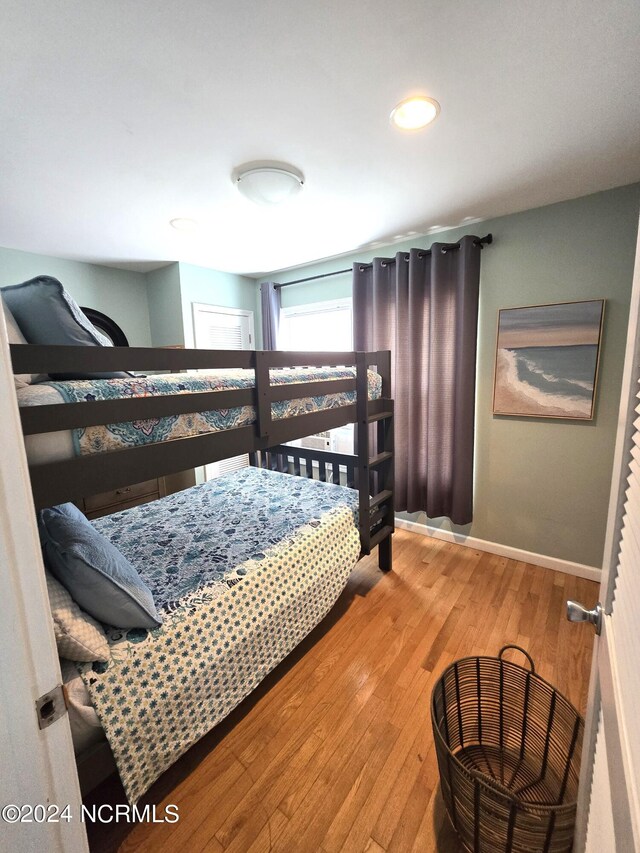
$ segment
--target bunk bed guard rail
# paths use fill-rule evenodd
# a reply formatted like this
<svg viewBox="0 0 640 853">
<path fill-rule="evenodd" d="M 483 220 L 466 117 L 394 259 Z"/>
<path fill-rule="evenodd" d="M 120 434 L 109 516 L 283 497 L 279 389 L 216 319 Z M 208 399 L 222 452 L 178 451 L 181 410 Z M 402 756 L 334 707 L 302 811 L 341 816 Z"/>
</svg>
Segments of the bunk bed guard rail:
<svg viewBox="0 0 640 853">
<path fill-rule="evenodd" d="M 127 347 L 97 347 L 10 345 L 14 373 L 60 374 L 77 372 L 79 364 L 85 374 L 121 371 L 254 370 L 254 388 L 196 392 L 20 407 L 20 414 L 24 436 L 109 424 L 124 423 L 176 415 L 246 406 L 255 407 L 255 422 L 245 426 L 107 452 L 29 465 L 35 509 L 85 497 L 245 453 L 254 454 L 281 447 L 285 442 L 355 422 L 357 451 L 350 462 L 359 496 L 359 529 L 363 554 L 380 545 L 380 567 L 390 568 L 394 511 L 393 500 L 393 402 L 391 398 L 391 361 L 389 351 L 366 352 L 323 352 L 237 351 Z M 355 391 L 355 403 L 273 420 L 271 404 L 285 401 Z M 269 371 L 282 368 L 338 367 L 355 367 L 355 377 L 272 385 Z M 367 369 L 373 365 L 382 378 L 381 398 L 369 401 Z M 320 464 L 323 451 L 314 451 Z"/>
</svg>

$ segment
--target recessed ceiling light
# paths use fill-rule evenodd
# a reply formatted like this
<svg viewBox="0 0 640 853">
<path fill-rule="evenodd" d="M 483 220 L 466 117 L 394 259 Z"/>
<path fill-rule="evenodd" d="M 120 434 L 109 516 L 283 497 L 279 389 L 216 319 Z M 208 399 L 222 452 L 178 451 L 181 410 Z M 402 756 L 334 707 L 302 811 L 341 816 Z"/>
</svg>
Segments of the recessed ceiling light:
<svg viewBox="0 0 640 853">
<path fill-rule="evenodd" d="M 391 123 L 401 130 L 418 130 L 424 128 L 434 120 L 438 115 L 440 111 L 440 105 L 434 99 L 424 96 L 415 96 L 405 99 L 398 103 L 392 112 L 390 117 Z"/>
<path fill-rule="evenodd" d="M 188 231 L 194 231 L 197 227 L 197 223 L 195 220 L 188 218 L 173 218 L 170 222 L 171 227 L 179 231 L 187 232 Z"/>
<path fill-rule="evenodd" d="M 252 202 L 262 205 L 274 205 L 279 204 L 300 192 L 304 184 L 304 176 L 299 170 L 288 164 L 283 164 L 267 161 L 263 163 L 248 163 L 237 168 L 232 175 L 232 179 L 241 193 Z"/>
</svg>

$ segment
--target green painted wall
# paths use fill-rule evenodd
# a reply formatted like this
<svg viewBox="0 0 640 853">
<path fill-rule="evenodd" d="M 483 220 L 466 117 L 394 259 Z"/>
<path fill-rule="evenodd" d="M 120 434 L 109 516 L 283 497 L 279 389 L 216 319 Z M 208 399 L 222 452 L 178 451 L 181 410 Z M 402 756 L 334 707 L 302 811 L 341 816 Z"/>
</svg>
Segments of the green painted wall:
<svg viewBox="0 0 640 853">
<path fill-rule="evenodd" d="M 258 320 L 259 298 L 255 280 L 241 275 L 222 272 L 184 263 L 179 263 L 179 283 L 184 333 L 185 347 L 194 347 L 192 303 L 196 302 L 226 307 L 248 310 L 254 312 L 255 329 L 258 342 L 257 347 L 261 346 L 261 333 Z"/>
<path fill-rule="evenodd" d="M 427 247 L 434 241 L 454 241 L 467 233 L 494 233 L 495 243 L 483 251 L 479 326 L 476 438 L 475 506 L 473 523 L 461 528 L 444 519 L 429 519 L 428 524 L 490 541 L 593 566 L 601 566 L 602 559 L 637 232 L 640 185 L 633 185 L 393 245 L 270 276 L 280 282 L 348 267 L 355 261 L 366 261 L 414 246 Z M 493 416 L 491 408 L 498 308 L 603 297 L 607 299 L 595 420 L 580 422 Z M 349 295 L 352 290 L 347 276 L 283 289 L 283 304 L 292 305 Z M 415 514 L 407 518 L 426 524 L 426 515 Z"/>
<path fill-rule="evenodd" d="M 194 345 L 191 302 L 200 302 L 254 311 L 256 322 L 257 347 L 261 346 L 261 331 L 258 320 L 259 294 L 254 279 L 182 263 L 174 263 L 148 273 L 131 272 L 97 265 L 0 248 L 0 286 L 18 283 L 40 274 L 51 275 L 59 279 L 79 304 L 95 308 L 109 315 L 123 328 L 132 345 L 145 346 Z"/>
<path fill-rule="evenodd" d="M 297 285 L 282 289 L 281 294 L 281 300 L 283 308 L 329 300 L 333 300 L 351 296 L 351 271 L 343 275 L 336 276 L 329 279 Z M 292 281 L 303 276 L 316 274 L 305 267 L 303 271 L 298 269 L 295 276 L 290 276 Z M 351 260 L 344 264 L 338 263 L 337 269 L 343 269 L 351 266 Z M 278 276 L 277 281 L 285 281 L 287 276 Z"/>
<path fill-rule="evenodd" d="M 180 276 L 178 263 L 174 263 L 146 274 L 146 289 L 152 346 L 163 346 L 184 345 L 184 333 L 182 309 L 180 294 Z"/>
<path fill-rule="evenodd" d="M 0 286 L 16 284 L 42 274 L 50 275 L 58 279 L 80 305 L 94 308 L 112 317 L 121 327 L 127 336 L 131 345 L 150 346 L 151 342 L 146 290 L 146 277 L 143 273 L 126 271 L 98 265 L 28 253 L 0 247 Z"/>
<path fill-rule="evenodd" d="M 444 519 L 429 519 L 429 524 L 484 539 L 594 566 L 601 564 L 638 219 L 640 185 L 634 185 L 381 248 L 271 275 L 269 279 L 281 282 L 349 267 L 352 263 L 407 250 L 410 246 L 427 247 L 434 241 L 455 241 L 466 233 L 494 232 L 495 244 L 483 252 L 478 355 L 475 510 L 473 523 L 460 529 Z M 497 312 L 500 307 L 605 297 L 607 301 L 596 414 L 593 423 L 492 416 L 491 407 Z M 192 301 L 254 310 L 258 349 L 261 345 L 260 295 L 254 279 L 186 264 L 172 264 L 147 275 L 0 248 L 0 286 L 15 283 L 43 273 L 59 278 L 80 304 L 89 305 L 110 315 L 123 327 L 133 345 L 193 344 Z M 351 295 L 350 274 L 283 289 L 284 307 Z M 425 524 L 423 514 L 410 517 Z"/>
</svg>

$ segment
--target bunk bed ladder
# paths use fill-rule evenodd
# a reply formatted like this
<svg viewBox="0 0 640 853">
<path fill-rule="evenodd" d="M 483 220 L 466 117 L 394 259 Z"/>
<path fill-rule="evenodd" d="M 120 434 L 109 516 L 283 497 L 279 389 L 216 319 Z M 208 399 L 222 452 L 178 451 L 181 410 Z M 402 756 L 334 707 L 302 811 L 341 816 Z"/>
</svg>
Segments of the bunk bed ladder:
<svg viewBox="0 0 640 853">
<path fill-rule="evenodd" d="M 386 572 L 392 568 L 392 535 L 394 531 L 394 404 L 391 398 L 391 359 L 388 350 L 373 353 L 355 352 L 356 378 L 355 430 L 356 455 L 345 454 L 284 444 L 276 444 L 266 449 L 249 452 L 250 464 L 270 470 L 297 475 L 355 488 L 358 492 L 358 526 L 361 544 L 361 555 L 369 555 L 377 546 L 379 568 Z M 381 398 L 373 401 L 368 400 L 368 367 L 373 363 L 382 378 Z M 258 383 L 266 386 L 268 374 L 264 358 L 273 354 L 257 353 L 256 373 Z M 258 398 L 258 429 L 261 435 L 269 421 L 270 413 Z"/>
<path fill-rule="evenodd" d="M 358 458 L 356 482 L 359 494 L 359 530 L 363 554 L 369 554 L 378 545 L 378 561 L 380 569 L 387 571 L 392 568 L 392 536 L 394 529 L 394 500 L 393 496 L 394 454 L 393 402 L 387 399 L 387 409 L 369 415 L 368 397 L 367 354 L 358 352 L 356 356 L 356 382 L 357 440 Z M 390 394 L 390 359 L 388 353 L 379 353 L 379 358 L 385 362 L 376 366 L 383 378 L 382 396 L 388 398 Z M 371 456 L 372 444 L 376 454 Z M 374 497 L 370 497 L 373 485 Z M 372 432 L 375 437 L 372 443 Z"/>
</svg>

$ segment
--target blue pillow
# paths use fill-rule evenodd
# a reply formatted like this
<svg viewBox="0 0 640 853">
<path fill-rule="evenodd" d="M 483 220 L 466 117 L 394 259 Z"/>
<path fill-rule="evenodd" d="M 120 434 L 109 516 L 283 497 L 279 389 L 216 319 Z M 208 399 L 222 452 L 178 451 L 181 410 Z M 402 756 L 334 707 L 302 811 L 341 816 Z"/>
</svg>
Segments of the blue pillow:
<svg viewBox="0 0 640 853">
<path fill-rule="evenodd" d="M 134 568 L 112 543 L 96 530 L 75 505 L 68 503 L 40 511 L 38 522 L 46 566 L 82 609 L 101 622 L 119 628 L 157 628 L 161 622 L 150 591 Z"/>
<path fill-rule="evenodd" d="M 2 296 L 10 310 L 27 342 L 32 344 L 82 346 L 111 346 L 111 342 L 94 327 L 72 297 L 57 279 L 49 276 L 41 275 L 26 282 L 2 288 Z M 78 371 L 73 373 L 61 374 L 51 374 L 53 379 L 114 378 L 122 378 L 131 375 L 125 372 L 91 373 Z"/>
</svg>

